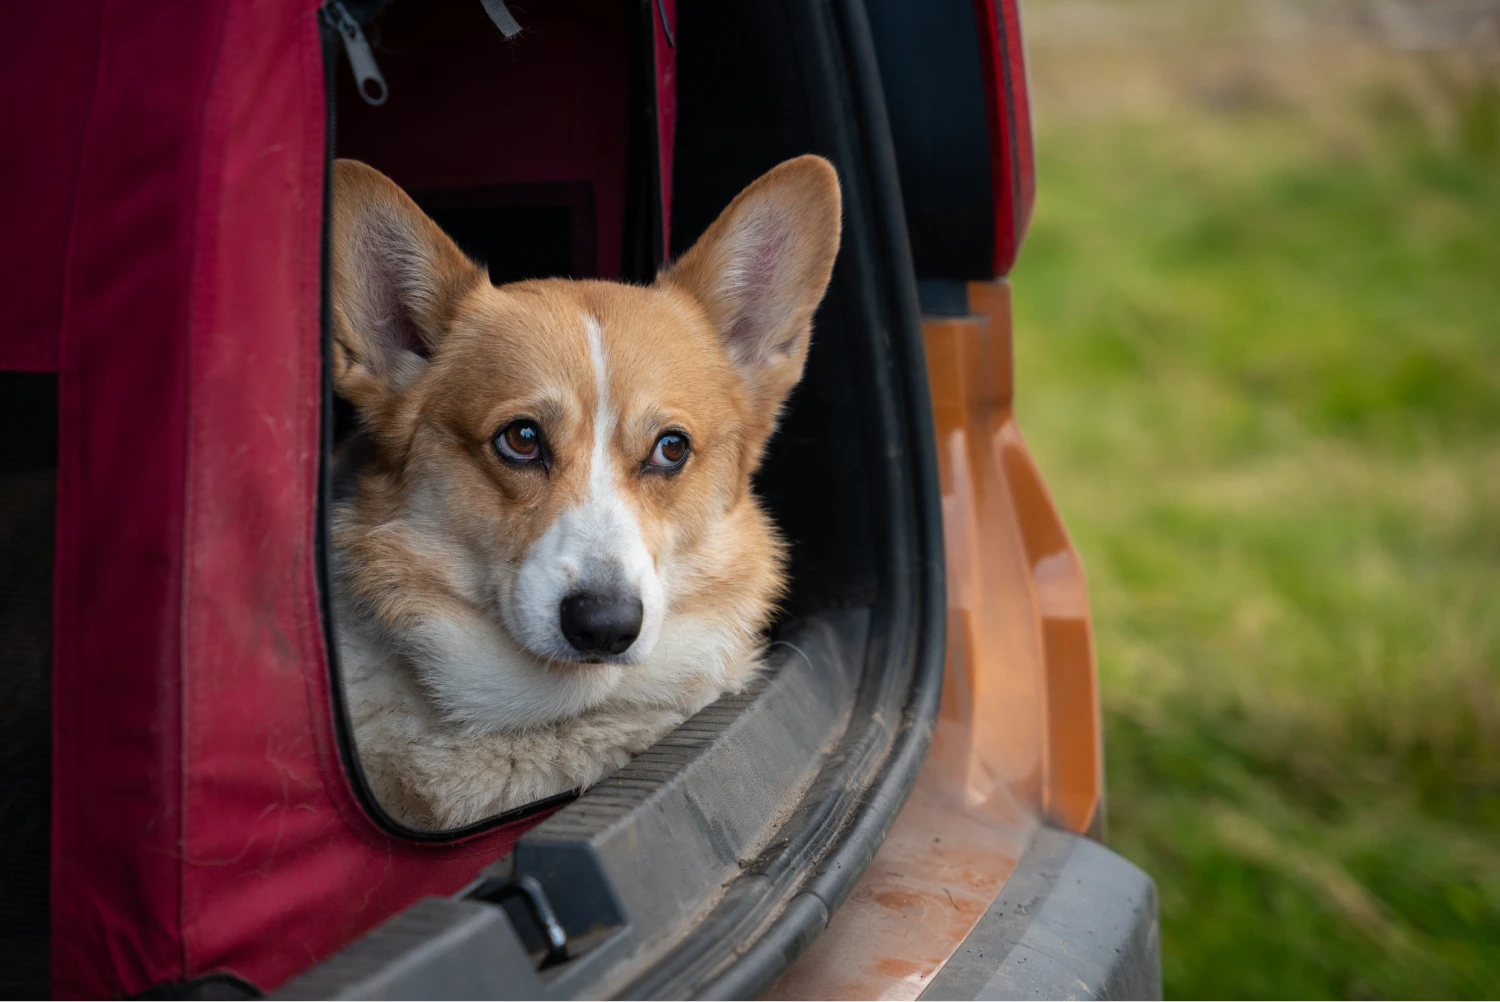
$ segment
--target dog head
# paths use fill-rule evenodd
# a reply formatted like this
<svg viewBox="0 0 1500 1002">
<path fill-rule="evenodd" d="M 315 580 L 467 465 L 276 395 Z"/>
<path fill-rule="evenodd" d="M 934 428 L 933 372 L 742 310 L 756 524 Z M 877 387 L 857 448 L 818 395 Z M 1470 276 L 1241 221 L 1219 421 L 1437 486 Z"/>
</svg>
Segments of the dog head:
<svg viewBox="0 0 1500 1002">
<path fill-rule="evenodd" d="M 828 162 L 810 155 L 779 165 L 741 193 L 693 247 L 650 286 L 546 279 L 496 287 L 393 182 L 366 165 L 340 160 L 335 167 L 333 234 L 334 375 L 336 388 L 358 411 L 369 454 L 353 496 L 335 513 L 334 538 L 341 584 L 415 667 L 433 702 L 452 720 L 483 729 L 519 728 L 611 703 L 668 705 L 712 698 L 750 656 L 781 587 L 781 546 L 749 487 L 780 409 L 803 371 L 813 313 L 826 288 L 839 243 L 840 199 L 836 175 Z"/>
</svg>

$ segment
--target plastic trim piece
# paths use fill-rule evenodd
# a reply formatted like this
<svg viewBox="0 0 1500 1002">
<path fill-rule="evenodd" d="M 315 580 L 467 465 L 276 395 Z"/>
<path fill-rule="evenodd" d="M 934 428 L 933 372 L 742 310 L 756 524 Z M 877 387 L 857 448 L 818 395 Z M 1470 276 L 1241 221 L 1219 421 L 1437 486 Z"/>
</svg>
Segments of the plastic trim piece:
<svg viewBox="0 0 1500 1002">
<path fill-rule="evenodd" d="M 998 999 L 1160 999 L 1162 994 L 1156 886 L 1149 876 L 1125 859 L 1087 838 L 1044 826 L 1038 832 L 983 918 L 919 998 L 963 1000 Z"/>
<path fill-rule="evenodd" d="M 929 317 L 967 317 L 971 315 L 968 291 L 968 284 L 964 279 L 918 279 L 918 295 L 922 315 Z"/>
</svg>

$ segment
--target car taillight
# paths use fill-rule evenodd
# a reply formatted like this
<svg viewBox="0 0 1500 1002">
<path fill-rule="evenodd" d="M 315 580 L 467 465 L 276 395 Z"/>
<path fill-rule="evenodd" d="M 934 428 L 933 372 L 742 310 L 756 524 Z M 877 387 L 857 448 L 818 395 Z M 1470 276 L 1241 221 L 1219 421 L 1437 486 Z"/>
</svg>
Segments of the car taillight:
<svg viewBox="0 0 1500 1002">
<path fill-rule="evenodd" d="M 1035 197 L 1035 172 L 1024 53 L 1021 37 L 1018 0 L 974 0 L 988 121 L 994 220 L 993 275 L 1005 276 L 1012 268 L 1029 222 Z"/>
</svg>

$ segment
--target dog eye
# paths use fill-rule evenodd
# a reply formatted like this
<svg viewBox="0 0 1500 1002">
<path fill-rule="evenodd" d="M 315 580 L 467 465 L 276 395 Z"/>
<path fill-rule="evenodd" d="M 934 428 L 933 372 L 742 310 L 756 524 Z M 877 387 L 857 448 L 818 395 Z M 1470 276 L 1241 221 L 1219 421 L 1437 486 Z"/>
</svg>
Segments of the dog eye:
<svg viewBox="0 0 1500 1002">
<path fill-rule="evenodd" d="M 526 463 L 535 461 L 541 458 L 542 454 L 540 430 L 534 422 L 527 420 L 519 420 L 511 423 L 502 429 L 495 439 L 495 448 L 502 458 L 515 463 Z"/>
<path fill-rule="evenodd" d="M 659 437 L 647 463 L 651 467 L 667 471 L 674 470 L 681 466 L 687 456 L 689 445 L 685 436 L 679 433 L 669 432 Z"/>
</svg>

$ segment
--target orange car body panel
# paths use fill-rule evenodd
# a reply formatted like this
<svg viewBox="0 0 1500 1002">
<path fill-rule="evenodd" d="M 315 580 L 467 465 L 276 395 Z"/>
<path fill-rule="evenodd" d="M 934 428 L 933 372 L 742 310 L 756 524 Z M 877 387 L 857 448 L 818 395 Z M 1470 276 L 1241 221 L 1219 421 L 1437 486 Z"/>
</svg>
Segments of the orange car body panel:
<svg viewBox="0 0 1500 1002">
<path fill-rule="evenodd" d="M 948 641 L 941 707 L 931 750 L 912 794 L 864 876 L 825 930 L 765 997 L 777 999 L 915 999 L 958 948 L 1008 878 L 1035 828 L 1043 822 L 1081 834 L 1099 825 L 1103 798 L 1099 708 L 1087 596 L 1082 567 L 1014 419 L 1011 293 L 1007 282 L 969 283 L 970 316 L 925 318 L 924 337 L 939 454 L 947 571 Z"/>
</svg>

